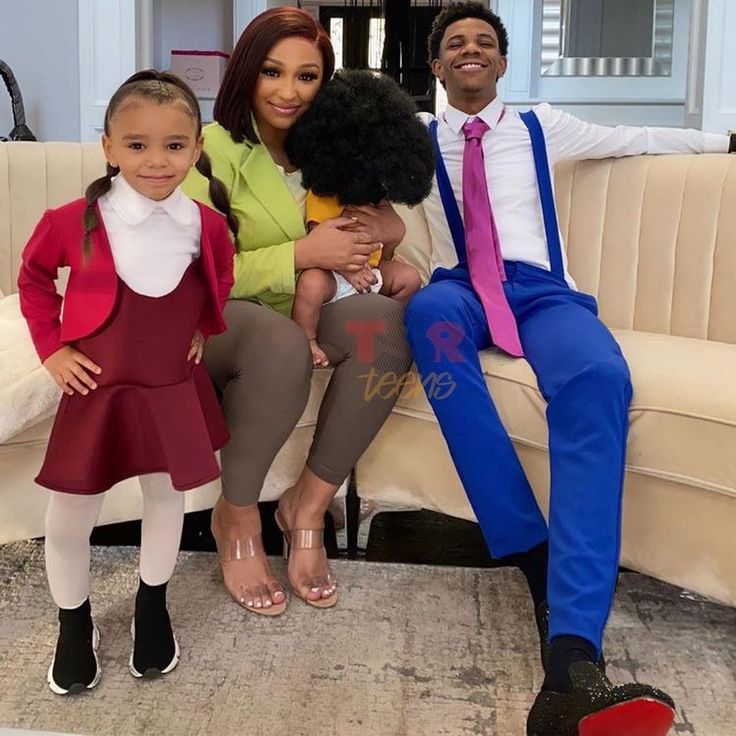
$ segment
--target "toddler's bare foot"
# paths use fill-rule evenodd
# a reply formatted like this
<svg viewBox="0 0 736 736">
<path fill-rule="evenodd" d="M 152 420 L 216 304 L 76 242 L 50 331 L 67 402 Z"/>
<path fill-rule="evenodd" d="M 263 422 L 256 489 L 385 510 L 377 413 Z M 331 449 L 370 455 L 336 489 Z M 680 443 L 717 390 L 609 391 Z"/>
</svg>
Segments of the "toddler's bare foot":
<svg viewBox="0 0 736 736">
<path fill-rule="evenodd" d="M 327 355 L 320 347 L 315 339 L 310 339 L 309 343 L 313 361 L 313 365 L 317 367 L 324 367 L 329 365 L 329 360 Z"/>
</svg>

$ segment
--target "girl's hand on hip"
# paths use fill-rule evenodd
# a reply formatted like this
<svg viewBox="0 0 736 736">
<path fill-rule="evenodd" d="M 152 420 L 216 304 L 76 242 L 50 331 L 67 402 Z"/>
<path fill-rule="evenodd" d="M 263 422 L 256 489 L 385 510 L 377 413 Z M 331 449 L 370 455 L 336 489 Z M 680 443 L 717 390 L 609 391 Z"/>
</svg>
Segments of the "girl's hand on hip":
<svg viewBox="0 0 736 736">
<path fill-rule="evenodd" d="M 200 330 L 196 330 L 192 339 L 189 352 L 187 358 L 187 362 L 194 358 L 195 364 L 199 364 L 202 359 L 204 347 L 206 341 Z"/>
<path fill-rule="evenodd" d="M 380 243 L 375 243 L 369 234 L 344 229 L 355 225 L 356 220 L 345 217 L 327 219 L 319 224 L 305 237 L 295 242 L 294 250 L 295 268 L 301 270 L 312 267 L 343 272 L 358 272 L 365 266 L 371 253 L 380 247 Z"/>
<path fill-rule="evenodd" d="M 102 369 L 84 354 L 72 346 L 68 345 L 58 350 L 46 359 L 43 364 L 57 384 L 66 394 L 73 395 L 75 391 L 83 395 L 87 395 L 92 390 L 96 389 L 98 384 L 89 373 L 100 374 Z"/>
</svg>

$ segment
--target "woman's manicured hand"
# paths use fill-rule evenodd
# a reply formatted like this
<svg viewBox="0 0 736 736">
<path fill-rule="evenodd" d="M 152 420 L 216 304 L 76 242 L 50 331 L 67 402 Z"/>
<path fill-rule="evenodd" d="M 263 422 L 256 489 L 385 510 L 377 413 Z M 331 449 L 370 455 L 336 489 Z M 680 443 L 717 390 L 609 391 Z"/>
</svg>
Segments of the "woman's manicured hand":
<svg viewBox="0 0 736 736">
<path fill-rule="evenodd" d="M 371 253 L 382 245 L 378 242 L 373 240 L 370 233 L 353 230 L 356 220 L 346 217 L 339 217 L 326 220 L 319 224 L 305 237 L 295 242 L 295 268 L 299 270 L 315 267 L 342 272 L 358 272 L 365 266 Z"/>
</svg>

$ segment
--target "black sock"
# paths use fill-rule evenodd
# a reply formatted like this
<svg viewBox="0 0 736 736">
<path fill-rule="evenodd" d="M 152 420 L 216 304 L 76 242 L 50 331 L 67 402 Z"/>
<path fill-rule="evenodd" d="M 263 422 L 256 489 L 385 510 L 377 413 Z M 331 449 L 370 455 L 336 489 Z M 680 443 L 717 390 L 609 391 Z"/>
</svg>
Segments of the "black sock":
<svg viewBox="0 0 736 736">
<path fill-rule="evenodd" d="M 591 642 L 581 637 L 568 635 L 553 637 L 550 645 L 549 656 L 545 679 L 542 690 L 550 690 L 558 692 L 568 692 L 572 686 L 569 676 L 569 668 L 572 663 L 580 661 L 597 662 L 597 649 Z"/>
<path fill-rule="evenodd" d="M 141 579 L 139 581 L 139 587 L 136 598 L 136 610 L 143 608 L 166 609 L 166 593 L 168 582 L 155 586 L 150 586 Z"/>
<path fill-rule="evenodd" d="M 536 611 L 542 602 L 547 600 L 548 543 L 545 541 L 525 552 L 507 556 L 499 560 L 504 566 L 517 566 L 526 578 Z"/>
<path fill-rule="evenodd" d="M 59 619 L 60 623 L 65 623 L 75 624 L 86 627 L 92 628 L 91 607 L 89 597 L 80 606 L 74 609 L 65 609 L 59 608 Z"/>
</svg>

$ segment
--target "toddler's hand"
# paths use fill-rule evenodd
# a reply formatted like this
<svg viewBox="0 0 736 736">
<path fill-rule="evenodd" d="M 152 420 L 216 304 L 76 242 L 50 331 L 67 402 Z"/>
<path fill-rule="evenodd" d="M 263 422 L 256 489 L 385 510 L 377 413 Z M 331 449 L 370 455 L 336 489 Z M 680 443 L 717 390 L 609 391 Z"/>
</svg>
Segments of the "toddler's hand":
<svg viewBox="0 0 736 736">
<path fill-rule="evenodd" d="M 363 269 L 357 272 L 342 272 L 341 275 L 355 288 L 358 293 L 370 293 L 372 289 L 371 288 L 377 281 L 377 279 L 371 268 L 366 265 Z"/>
<path fill-rule="evenodd" d="M 190 349 L 187 358 L 187 362 L 194 358 L 195 364 L 200 364 L 203 355 L 203 351 L 205 343 L 205 339 L 200 330 L 196 330 L 191 342 Z"/>
<path fill-rule="evenodd" d="M 101 368 L 97 365 L 84 354 L 71 346 L 67 345 L 56 351 L 42 363 L 62 390 L 69 395 L 73 395 L 75 391 L 86 396 L 90 389 L 97 389 L 97 384 L 88 371 L 97 374 L 101 373 Z"/>
</svg>

